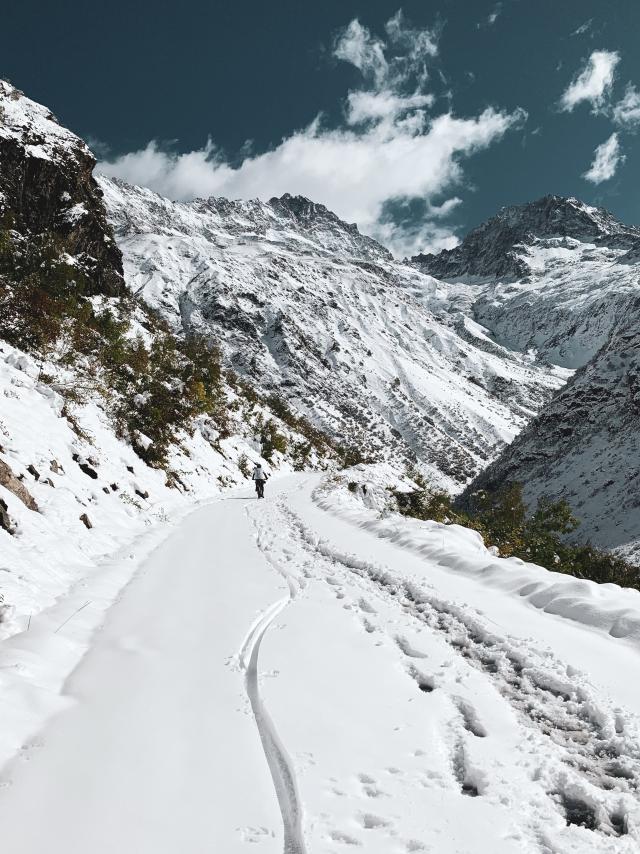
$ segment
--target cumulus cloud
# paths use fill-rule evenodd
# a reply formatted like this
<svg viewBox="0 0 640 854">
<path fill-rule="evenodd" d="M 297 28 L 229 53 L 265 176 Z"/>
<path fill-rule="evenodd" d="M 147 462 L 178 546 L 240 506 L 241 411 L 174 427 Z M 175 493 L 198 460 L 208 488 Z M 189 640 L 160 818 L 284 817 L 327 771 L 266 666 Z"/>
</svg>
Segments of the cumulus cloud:
<svg viewBox="0 0 640 854">
<path fill-rule="evenodd" d="M 489 107 L 475 117 L 459 117 L 448 111 L 434 116 L 429 113 L 434 103 L 434 94 L 425 90 L 430 64 L 439 52 L 434 31 L 414 29 L 399 12 L 386 24 L 386 40 L 379 39 L 355 19 L 339 34 L 334 46 L 335 57 L 356 67 L 362 75 L 362 87 L 346 94 L 344 123 L 333 128 L 320 116 L 269 151 L 246 156 L 239 165 L 232 165 L 211 140 L 199 150 L 179 154 L 153 141 L 141 149 L 100 164 L 102 173 L 149 187 L 170 198 L 183 200 L 206 195 L 267 199 L 287 192 L 304 195 L 327 206 L 348 222 L 356 222 L 363 231 L 381 240 L 399 255 L 456 245 L 455 232 L 442 221 L 460 202 L 455 198 L 439 206 L 434 203 L 463 181 L 462 160 L 496 142 L 527 118 L 522 109 L 511 112 Z M 419 224 L 394 220 L 387 215 L 390 205 L 418 200 L 425 204 L 426 216 Z"/>
<path fill-rule="evenodd" d="M 589 170 L 582 176 L 587 180 L 595 184 L 599 184 L 610 179 L 615 175 L 618 165 L 624 162 L 625 158 L 621 151 L 618 134 L 614 133 L 607 140 L 595 149 L 594 155 L 594 159 Z"/>
<path fill-rule="evenodd" d="M 640 93 L 633 84 L 629 83 L 621 100 L 615 104 L 612 110 L 612 117 L 615 123 L 626 128 L 633 128 L 640 125 Z"/>
<path fill-rule="evenodd" d="M 581 102 L 590 102 L 595 112 L 601 108 L 612 87 L 615 75 L 615 69 L 620 60 L 620 54 L 615 51 L 600 50 L 593 51 L 582 70 L 567 88 L 561 97 L 560 106 L 562 110 L 570 112 Z"/>
</svg>

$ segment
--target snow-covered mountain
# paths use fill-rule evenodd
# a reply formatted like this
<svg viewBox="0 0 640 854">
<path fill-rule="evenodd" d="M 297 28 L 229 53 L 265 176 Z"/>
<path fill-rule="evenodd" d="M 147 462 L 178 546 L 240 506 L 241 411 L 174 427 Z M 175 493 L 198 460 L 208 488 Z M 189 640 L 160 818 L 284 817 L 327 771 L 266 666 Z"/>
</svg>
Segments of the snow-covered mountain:
<svg viewBox="0 0 640 854">
<path fill-rule="evenodd" d="M 418 268 L 450 283 L 454 292 L 467 294 L 467 309 L 476 321 L 486 326 L 498 343 L 522 352 L 534 351 L 537 357 L 571 368 L 581 367 L 605 344 L 617 320 L 623 316 L 628 297 L 638 289 L 638 260 L 640 256 L 640 228 L 627 226 L 617 220 L 606 210 L 589 206 L 575 199 L 547 196 L 533 203 L 508 207 L 469 234 L 459 246 L 434 256 L 417 256 L 412 260 Z"/>
<path fill-rule="evenodd" d="M 485 468 L 542 409 L 543 414 L 487 476 L 500 479 L 499 470 L 527 481 L 527 495 L 548 491 L 569 496 L 586 532 L 605 544 L 619 544 L 619 537 L 600 537 L 597 516 L 604 505 L 584 492 L 583 468 L 589 471 L 592 440 L 610 454 L 624 433 L 634 444 L 633 393 L 628 371 L 620 369 L 612 383 L 598 379 L 598 394 L 607 396 L 607 406 L 575 425 L 579 407 L 573 396 L 592 398 L 590 383 L 609 352 L 617 353 L 623 365 L 635 311 L 640 230 L 620 223 L 606 211 L 556 196 L 506 209 L 474 231 L 456 249 L 402 263 L 394 260 L 385 248 L 313 201 L 288 195 L 267 202 L 212 199 L 177 204 L 146 190 L 103 178 L 92 181 L 93 158 L 83 142 L 59 125 L 50 112 L 2 83 L 0 139 L 4 227 L 13 247 L 8 264 L 26 254 L 14 250 L 54 236 L 59 252 L 57 262 L 82 272 L 89 293 L 103 308 L 124 294 L 120 248 L 129 292 L 159 311 L 178 334 L 200 332 L 221 347 L 226 363 L 263 395 L 276 393 L 342 445 L 358 447 L 366 456 L 417 463 L 438 483 L 454 491 Z M 526 445 L 527 460 L 557 444 L 558 479 L 510 463 Z M 565 444 L 550 442 L 540 426 L 555 420 L 576 430 L 567 459 Z M 613 484 L 626 483 L 627 444 L 617 457 L 608 457 Z M 605 347 L 600 356 L 545 410 L 550 397 Z M 635 521 L 620 522 L 612 509 L 613 527 L 624 530 L 624 543 L 635 537 Z M 615 412 L 620 427 L 594 425 L 605 411 Z M 608 485 L 608 500 L 623 513 L 618 486 Z M 250 433 L 260 429 L 239 416 L 233 429 Z M 29 364 L 15 350 L 7 351 L 16 364 Z"/>
<path fill-rule="evenodd" d="M 495 487 L 509 481 L 521 481 L 528 499 L 544 494 L 566 498 L 582 523 L 579 535 L 605 547 L 622 547 L 626 553 L 637 554 L 640 535 L 640 431 L 638 427 L 640 343 L 637 331 L 640 325 L 640 229 L 619 223 L 609 212 L 569 199 L 551 196 L 530 204 L 506 209 L 474 231 L 455 250 L 413 260 L 422 269 L 445 277 L 453 291 L 466 296 L 469 314 L 486 327 L 499 344 L 532 353 L 555 364 L 580 369 L 576 375 L 470 488 Z"/>
<path fill-rule="evenodd" d="M 202 330 L 220 344 L 230 365 L 263 391 L 281 393 L 292 406 L 342 442 L 384 458 L 402 457 L 419 462 L 438 480 L 453 490 L 485 466 L 564 382 L 569 372 L 497 344 L 479 324 L 466 315 L 460 295 L 414 267 L 394 261 L 387 250 L 321 206 L 301 197 L 244 202 L 211 199 L 182 204 L 163 199 L 151 191 L 99 177 L 108 212 L 124 257 L 126 280 L 133 291 L 163 313 L 177 331 Z"/>
</svg>

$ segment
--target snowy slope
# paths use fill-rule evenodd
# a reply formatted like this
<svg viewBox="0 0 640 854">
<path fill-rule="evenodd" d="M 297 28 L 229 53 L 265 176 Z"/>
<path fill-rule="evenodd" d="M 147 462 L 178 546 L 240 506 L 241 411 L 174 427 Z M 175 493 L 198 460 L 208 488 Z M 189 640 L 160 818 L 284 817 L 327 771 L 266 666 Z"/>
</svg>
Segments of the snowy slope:
<svg viewBox="0 0 640 854">
<path fill-rule="evenodd" d="M 511 559 L 496 559 L 471 531 L 379 513 L 387 488 L 404 488 L 392 467 L 358 468 L 335 480 L 304 473 L 270 484 L 264 503 L 238 492 L 192 514 L 139 567 L 91 640 L 86 631 L 93 617 L 88 607 L 53 636 L 50 628 L 66 609 L 35 619 L 31 634 L 17 636 L 2 654 L 5 749 L 17 733 L 10 711 L 23 706 L 35 682 L 51 686 L 19 737 L 24 749 L 1 772 L 0 811 L 5 845 L 12 854 L 106 852 L 174 854 L 176 850 L 305 854 L 362 850 L 376 854 L 435 851 L 445 854 L 633 854 L 640 846 L 640 692 L 633 678 L 640 653 L 640 594 L 558 576 Z M 89 647 L 61 694 L 59 677 L 69 662 L 51 654 L 52 644 Z M 346 489 L 348 480 L 361 484 L 354 493 Z"/>
<path fill-rule="evenodd" d="M 456 249 L 444 251 L 435 256 L 417 256 L 412 260 L 418 268 L 446 280 L 452 293 L 464 300 L 469 314 L 488 328 L 498 343 L 522 352 L 533 351 L 539 357 L 569 368 L 580 368 L 605 344 L 617 320 L 624 315 L 628 299 L 639 288 L 640 229 L 621 223 L 605 210 L 587 205 L 575 199 L 548 196 L 535 202 L 507 208 L 470 233 Z"/>
<path fill-rule="evenodd" d="M 176 204 L 145 190 L 100 177 L 108 212 L 124 257 L 126 279 L 130 288 L 163 313 L 177 329 L 205 331 L 221 344 L 229 364 L 263 390 L 281 392 L 293 406 L 346 444 L 354 444 L 379 456 L 416 458 L 434 478 L 453 490 L 483 467 L 522 427 L 569 375 L 569 371 L 536 363 L 532 358 L 494 344 L 482 328 L 457 309 L 457 298 L 431 277 L 392 259 L 387 251 L 321 206 L 299 197 L 284 196 L 266 203 L 213 200 Z"/>
</svg>

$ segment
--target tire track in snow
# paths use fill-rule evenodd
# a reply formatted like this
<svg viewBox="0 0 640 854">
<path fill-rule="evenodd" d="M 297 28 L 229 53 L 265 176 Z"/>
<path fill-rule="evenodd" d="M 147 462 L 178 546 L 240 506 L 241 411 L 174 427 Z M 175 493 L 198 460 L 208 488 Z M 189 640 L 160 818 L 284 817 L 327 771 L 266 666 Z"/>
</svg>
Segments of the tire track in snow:
<svg viewBox="0 0 640 854">
<path fill-rule="evenodd" d="M 258 665 L 260 649 L 263 638 L 275 619 L 295 598 L 300 589 L 297 581 L 280 566 L 269 554 L 269 543 L 264 537 L 255 519 L 251 519 L 257 530 L 257 543 L 266 560 L 286 580 L 289 590 L 288 595 L 269 606 L 253 624 L 244 642 L 239 656 L 240 666 L 245 673 L 245 686 L 274 786 L 283 822 L 284 836 L 283 854 L 307 854 L 302 827 L 302 808 L 292 762 L 279 736 L 260 694 Z"/>
</svg>

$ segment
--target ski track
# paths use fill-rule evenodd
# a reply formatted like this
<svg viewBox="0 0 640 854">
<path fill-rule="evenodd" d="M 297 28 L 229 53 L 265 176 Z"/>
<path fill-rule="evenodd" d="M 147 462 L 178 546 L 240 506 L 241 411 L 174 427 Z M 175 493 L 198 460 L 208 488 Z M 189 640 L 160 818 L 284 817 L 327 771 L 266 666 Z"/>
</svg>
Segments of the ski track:
<svg viewBox="0 0 640 854">
<path fill-rule="evenodd" d="M 284 833 L 283 854 L 307 854 L 302 827 L 302 807 L 293 764 L 278 734 L 275 726 L 264 704 L 260 693 L 258 665 L 260 649 L 263 638 L 277 616 L 293 602 L 300 588 L 298 581 L 272 558 L 270 551 L 270 542 L 268 532 L 261 530 L 254 514 L 252 520 L 257 530 L 256 540 L 259 548 L 268 562 L 286 581 L 289 591 L 288 596 L 274 603 L 255 621 L 248 634 L 239 656 L 240 666 L 245 672 L 245 686 L 273 782 L 282 818 Z"/>
<path fill-rule="evenodd" d="M 557 758 L 555 772 L 556 786 L 544 793 L 567 823 L 577 825 L 611 840 L 640 840 L 640 753 L 632 716 L 601 704 L 585 686 L 572 684 L 572 672 L 549 652 L 528 648 L 519 640 L 498 635 L 467 609 L 445 600 L 398 576 L 388 567 L 371 564 L 352 554 L 342 553 L 309 529 L 282 498 L 274 502 L 270 527 L 312 557 L 313 575 L 336 588 L 336 572 L 344 573 L 393 602 L 405 618 L 428 627 L 446 641 L 452 650 L 486 678 L 515 711 L 528 737 L 536 738 L 541 757 L 551 748 Z M 458 716 L 451 721 L 452 767 L 462 794 L 472 797 L 481 795 L 477 770 L 468 767 L 465 749 L 465 737 L 483 738 L 487 734 L 472 703 L 452 694 L 450 698 Z M 413 663 L 424 656 L 400 635 L 392 638 L 407 660 L 407 671 L 426 694 L 434 690 L 434 682 Z M 365 597 L 353 604 L 368 632 L 380 631 Z M 543 827 L 529 827 L 531 841 L 540 852 L 555 851 Z M 284 560 L 292 560 L 295 553 L 291 547 L 282 549 Z M 269 560 L 291 582 L 291 575 L 266 554 Z"/>
</svg>

